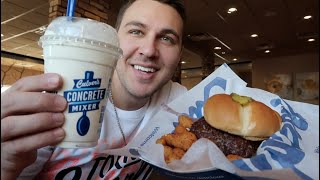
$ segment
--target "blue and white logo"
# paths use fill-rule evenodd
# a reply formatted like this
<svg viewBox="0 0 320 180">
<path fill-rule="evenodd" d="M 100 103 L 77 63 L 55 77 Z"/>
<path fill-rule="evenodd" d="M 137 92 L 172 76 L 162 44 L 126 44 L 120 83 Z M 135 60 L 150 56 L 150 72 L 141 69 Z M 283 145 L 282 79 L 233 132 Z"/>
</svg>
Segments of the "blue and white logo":
<svg viewBox="0 0 320 180">
<path fill-rule="evenodd" d="M 88 110 L 89 111 L 98 110 L 100 101 L 105 98 L 106 89 L 99 89 L 101 85 L 101 78 L 93 78 L 94 72 L 90 71 L 86 71 L 84 79 L 74 79 L 74 84 L 73 89 L 68 91 L 64 91 L 64 96 L 68 103 L 68 112 L 73 113 L 82 112 L 83 114 L 79 119 L 77 123 L 77 131 L 79 135 L 83 136 L 87 134 L 89 130 L 90 126 L 90 121 L 86 114 Z"/>
</svg>

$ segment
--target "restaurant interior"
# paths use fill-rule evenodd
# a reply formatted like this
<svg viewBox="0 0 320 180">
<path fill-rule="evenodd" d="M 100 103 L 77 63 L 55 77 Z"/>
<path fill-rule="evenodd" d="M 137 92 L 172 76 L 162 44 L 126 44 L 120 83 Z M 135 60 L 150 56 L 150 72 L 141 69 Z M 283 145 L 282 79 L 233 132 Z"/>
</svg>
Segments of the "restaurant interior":
<svg viewBox="0 0 320 180">
<path fill-rule="evenodd" d="M 187 19 L 185 27 L 183 52 L 175 81 L 179 82 L 190 90 L 221 65 L 226 64 L 241 78 L 246 82 L 248 87 L 257 88 L 276 94 L 285 99 L 319 105 L 319 0 L 313 0 L 185 0 Z M 1 92 L 5 91 L 15 82 L 23 77 L 40 74 L 44 72 L 43 50 L 38 44 L 39 39 L 44 33 L 49 23 L 54 17 L 65 15 L 67 0 L 1 0 Z M 78 0 L 75 15 L 100 20 L 114 26 L 119 9 L 126 0 L 110 0 L 106 1 L 96 0 Z M 161 175 L 154 174 L 152 179 L 162 179 Z"/>
<path fill-rule="evenodd" d="M 185 26 L 184 45 L 177 81 L 190 89 L 194 87 L 210 73 L 223 64 L 227 64 L 237 75 L 247 82 L 247 86 L 262 89 L 276 94 L 287 99 L 315 104 L 319 104 L 319 0 L 306 0 L 302 2 L 298 0 L 223 0 L 189 0 L 185 2 L 187 15 L 187 21 Z M 43 73 L 43 54 L 42 49 L 38 44 L 39 38 L 44 32 L 51 18 L 65 14 L 62 9 L 66 7 L 67 0 L 1 0 L 1 88 L 2 92 L 20 78 Z M 114 26 L 120 6 L 126 0 L 111 0 L 107 1 L 91 0 L 77 0 L 76 15 L 100 20 Z"/>
</svg>

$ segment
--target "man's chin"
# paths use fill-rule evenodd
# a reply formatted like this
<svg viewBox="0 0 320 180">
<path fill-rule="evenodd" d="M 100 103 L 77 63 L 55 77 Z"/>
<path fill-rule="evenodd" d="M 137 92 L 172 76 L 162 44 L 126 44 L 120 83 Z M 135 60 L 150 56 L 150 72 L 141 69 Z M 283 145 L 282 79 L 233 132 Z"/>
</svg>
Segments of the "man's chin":
<svg viewBox="0 0 320 180">
<path fill-rule="evenodd" d="M 140 87 L 136 89 L 131 91 L 130 93 L 135 97 L 139 99 L 143 99 L 151 97 L 158 89 L 157 87 L 157 89 L 145 87 L 143 86 Z"/>
<path fill-rule="evenodd" d="M 136 98 L 141 99 L 149 98 L 153 95 L 154 91 L 150 92 L 148 91 L 144 91 L 142 92 L 141 91 L 137 92 L 133 93 L 133 94 Z"/>
</svg>

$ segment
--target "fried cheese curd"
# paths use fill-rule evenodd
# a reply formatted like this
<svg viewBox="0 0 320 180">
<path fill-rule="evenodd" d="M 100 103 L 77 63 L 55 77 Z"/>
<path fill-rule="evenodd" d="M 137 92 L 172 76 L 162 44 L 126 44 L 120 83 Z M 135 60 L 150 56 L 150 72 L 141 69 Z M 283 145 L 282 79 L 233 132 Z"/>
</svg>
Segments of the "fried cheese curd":
<svg viewBox="0 0 320 180">
<path fill-rule="evenodd" d="M 182 158 L 185 153 L 197 139 L 196 135 L 194 133 L 190 132 L 189 131 L 193 123 L 192 119 L 187 116 L 183 115 L 180 115 L 178 121 L 178 125 L 176 126 L 173 134 L 166 134 L 164 135 L 155 142 L 158 144 L 162 144 L 164 147 L 164 157 L 165 161 L 167 164 L 175 160 L 178 160 Z"/>
</svg>

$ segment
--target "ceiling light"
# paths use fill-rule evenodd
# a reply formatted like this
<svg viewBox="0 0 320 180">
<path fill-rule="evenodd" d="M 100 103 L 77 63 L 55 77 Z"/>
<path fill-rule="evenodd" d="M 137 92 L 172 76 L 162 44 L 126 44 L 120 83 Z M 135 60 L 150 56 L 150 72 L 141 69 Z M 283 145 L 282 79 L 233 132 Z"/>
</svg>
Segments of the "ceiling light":
<svg viewBox="0 0 320 180">
<path fill-rule="evenodd" d="M 308 15 L 303 17 L 305 18 L 303 19 L 307 20 L 312 18 L 312 16 L 310 15 Z"/>
<path fill-rule="evenodd" d="M 30 68 L 31 67 L 35 66 L 35 64 L 22 62 L 20 63 L 16 63 L 15 66 L 22 67 Z"/>
<path fill-rule="evenodd" d="M 1 88 L 1 93 L 2 93 L 11 87 L 10 85 L 2 85 Z"/>
<path fill-rule="evenodd" d="M 258 35 L 256 34 L 251 34 L 251 37 L 258 37 Z"/>
<path fill-rule="evenodd" d="M 233 61 L 237 61 L 236 57 L 235 59 L 234 57 Z"/>
<path fill-rule="evenodd" d="M 225 52 L 220 52 L 223 54 L 225 54 Z"/>
<path fill-rule="evenodd" d="M 2 37 L 5 35 L 1 34 L 1 38 Z"/>
<path fill-rule="evenodd" d="M 270 50 L 265 50 L 265 53 L 270 53 Z"/>
<path fill-rule="evenodd" d="M 186 62 L 185 61 L 181 61 L 181 64 L 185 64 Z"/>
<path fill-rule="evenodd" d="M 42 54 L 41 56 L 43 57 L 45 55 Z"/>
<path fill-rule="evenodd" d="M 222 48 L 218 46 L 217 46 L 213 48 L 216 50 L 220 50 Z"/>
<path fill-rule="evenodd" d="M 235 8 L 229 8 L 228 11 L 229 14 L 237 11 L 237 9 Z"/>
<path fill-rule="evenodd" d="M 46 26 L 43 26 L 34 31 L 36 34 L 43 35 L 46 30 Z"/>
<path fill-rule="evenodd" d="M 314 38 L 310 38 L 309 40 L 308 38 L 308 42 L 312 42 L 316 40 Z"/>
</svg>

